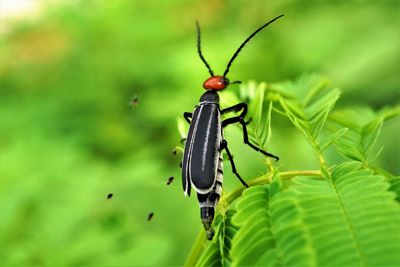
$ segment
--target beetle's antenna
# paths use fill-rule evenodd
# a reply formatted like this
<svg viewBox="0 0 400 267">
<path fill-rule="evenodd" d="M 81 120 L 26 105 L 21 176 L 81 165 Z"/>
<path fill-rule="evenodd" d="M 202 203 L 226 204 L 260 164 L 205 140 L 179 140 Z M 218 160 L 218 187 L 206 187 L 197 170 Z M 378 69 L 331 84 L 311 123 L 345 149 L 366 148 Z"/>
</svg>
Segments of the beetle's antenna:
<svg viewBox="0 0 400 267">
<path fill-rule="evenodd" d="M 197 45 L 198 53 L 201 59 L 207 68 L 211 76 L 214 76 L 214 74 L 210 66 L 207 62 L 202 54 L 201 47 L 201 33 L 199 24 L 197 20 L 196 20 L 197 38 Z"/>
<path fill-rule="evenodd" d="M 227 67 L 223 75 L 224 77 L 228 74 L 229 70 L 230 67 L 232 63 L 238 55 L 241 50 L 252 37 L 253 37 L 260 31 L 276 20 L 285 15 L 283 14 L 271 20 L 259 28 L 248 37 L 240 46 L 234 54 L 227 65 Z"/>
</svg>

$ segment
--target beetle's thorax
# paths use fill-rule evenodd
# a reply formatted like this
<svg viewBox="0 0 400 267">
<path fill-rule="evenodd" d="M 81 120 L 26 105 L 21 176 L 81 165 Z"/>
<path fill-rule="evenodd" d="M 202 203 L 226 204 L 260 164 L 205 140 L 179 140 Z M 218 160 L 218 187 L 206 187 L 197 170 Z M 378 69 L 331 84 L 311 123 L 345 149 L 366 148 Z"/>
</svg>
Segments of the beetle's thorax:
<svg viewBox="0 0 400 267">
<path fill-rule="evenodd" d="M 199 101 L 199 105 L 211 104 L 215 104 L 219 105 L 219 101 L 220 101 L 218 93 L 215 91 L 207 91 L 201 96 Z"/>
</svg>

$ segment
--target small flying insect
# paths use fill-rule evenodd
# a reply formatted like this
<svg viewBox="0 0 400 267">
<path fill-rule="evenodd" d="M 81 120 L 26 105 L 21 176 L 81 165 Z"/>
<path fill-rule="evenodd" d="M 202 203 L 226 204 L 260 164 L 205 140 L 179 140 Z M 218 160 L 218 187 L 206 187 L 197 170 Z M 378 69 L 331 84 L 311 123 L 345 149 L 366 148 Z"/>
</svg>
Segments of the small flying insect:
<svg viewBox="0 0 400 267">
<path fill-rule="evenodd" d="M 173 178 L 172 176 L 168 178 L 167 185 L 169 185 L 173 182 L 174 178 L 174 176 Z"/>
<path fill-rule="evenodd" d="M 154 215 L 154 213 L 152 212 L 148 214 L 147 221 L 153 220 L 152 219 Z"/>
<path fill-rule="evenodd" d="M 112 199 L 113 195 L 114 194 L 110 193 L 107 195 L 107 199 L 109 200 Z"/>
<path fill-rule="evenodd" d="M 131 99 L 129 102 L 129 106 L 130 105 L 132 109 L 134 109 L 138 106 L 139 100 L 140 99 L 139 95 L 135 94 Z"/>
</svg>

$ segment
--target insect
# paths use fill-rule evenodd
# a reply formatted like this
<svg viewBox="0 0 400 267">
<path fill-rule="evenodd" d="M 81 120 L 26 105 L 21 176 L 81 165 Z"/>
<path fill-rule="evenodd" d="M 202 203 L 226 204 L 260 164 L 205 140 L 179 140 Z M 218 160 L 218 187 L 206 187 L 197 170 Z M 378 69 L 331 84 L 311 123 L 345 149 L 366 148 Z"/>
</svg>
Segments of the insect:
<svg viewBox="0 0 400 267">
<path fill-rule="evenodd" d="M 230 84 L 240 83 L 240 81 L 230 81 L 227 77 L 230 67 L 237 56 L 246 43 L 260 31 L 276 20 L 283 16 L 282 14 L 266 23 L 251 34 L 238 48 L 228 63 L 223 75 L 214 75 L 214 73 L 202 54 L 201 47 L 201 37 L 200 26 L 196 20 L 197 38 L 197 48 L 200 58 L 207 68 L 211 77 L 206 80 L 203 84 L 203 88 L 207 90 L 200 98 L 200 102 L 195 108 L 193 113 L 185 112 L 183 115 L 185 119 L 190 125 L 185 145 L 182 164 L 182 184 L 185 195 L 190 196 L 192 186 L 196 192 L 200 208 L 200 217 L 208 239 L 211 240 L 215 234 L 212 225 L 214 217 L 215 209 L 218 203 L 222 190 L 223 176 L 223 167 L 222 150 L 225 150 L 231 165 L 232 171 L 242 184 L 246 187 L 248 186 L 238 173 L 235 166 L 232 155 L 228 148 L 228 144 L 223 135 L 223 128 L 231 124 L 240 123 L 243 130 L 243 140 L 245 144 L 267 156 L 278 160 L 278 157 L 259 148 L 249 141 L 246 127 L 247 123 L 244 119 L 247 112 L 247 103 L 239 103 L 235 105 L 224 109 L 220 109 L 218 91 L 224 90 Z M 221 121 L 221 115 L 231 112 L 241 112 L 238 116 L 232 117 Z"/>
<path fill-rule="evenodd" d="M 110 199 L 112 199 L 113 195 L 112 193 L 109 193 L 107 196 L 108 201 Z"/>
<path fill-rule="evenodd" d="M 153 220 L 152 219 L 154 215 L 154 213 L 152 212 L 148 214 L 147 221 Z"/>
<path fill-rule="evenodd" d="M 132 109 L 135 109 L 137 106 L 139 102 L 139 97 L 140 99 L 139 95 L 135 94 L 131 99 L 129 102 L 129 106 L 130 105 Z"/>
<path fill-rule="evenodd" d="M 174 178 L 174 176 L 173 178 L 172 176 L 168 178 L 167 185 L 169 185 L 173 182 Z"/>
</svg>

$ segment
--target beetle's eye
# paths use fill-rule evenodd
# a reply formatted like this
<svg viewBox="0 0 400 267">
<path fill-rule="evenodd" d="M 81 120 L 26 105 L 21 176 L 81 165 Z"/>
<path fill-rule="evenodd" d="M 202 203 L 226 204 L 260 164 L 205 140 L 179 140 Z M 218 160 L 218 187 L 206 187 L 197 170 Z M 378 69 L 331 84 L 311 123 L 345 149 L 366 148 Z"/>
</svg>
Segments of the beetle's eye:
<svg viewBox="0 0 400 267">
<path fill-rule="evenodd" d="M 220 82 L 224 84 L 225 85 L 229 85 L 229 80 L 227 78 L 223 77 L 221 77 L 220 80 Z"/>
</svg>

